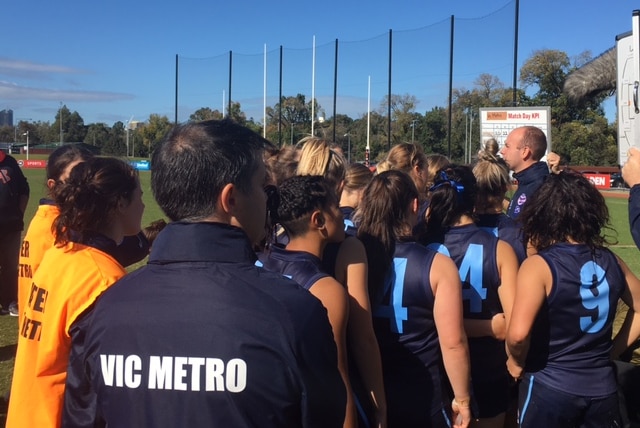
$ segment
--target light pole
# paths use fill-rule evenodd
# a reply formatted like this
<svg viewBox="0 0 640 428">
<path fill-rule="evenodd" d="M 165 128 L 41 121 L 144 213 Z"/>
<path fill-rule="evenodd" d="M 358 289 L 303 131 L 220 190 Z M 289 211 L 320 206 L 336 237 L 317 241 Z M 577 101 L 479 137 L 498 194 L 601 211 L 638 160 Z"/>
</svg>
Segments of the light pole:
<svg viewBox="0 0 640 428">
<path fill-rule="evenodd" d="M 26 159 L 29 160 L 29 130 L 26 131 L 26 132 L 21 135 L 26 135 Z"/>
<path fill-rule="evenodd" d="M 348 138 L 348 162 L 350 165 L 351 161 L 351 146 L 350 137 L 350 133 L 343 134 Z"/>
<path fill-rule="evenodd" d="M 412 143 L 414 143 L 415 127 L 415 125 L 417 121 L 417 119 L 413 119 L 411 123 L 412 133 Z"/>
<path fill-rule="evenodd" d="M 59 116 L 60 128 L 60 146 L 62 146 L 63 142 L 63 134 L 62 115 L 62 108 L 63 104 L 64 103 L 60 102 Z"/>
<path fill-rule="evenodd" d="M 20 128 L 20 123 L 24 122 L 25 121 L 32 121 L 32 119 L 30 118 L 16 118 L 16 123 L 14 126 L 14 143 L 17 143 L 17 133 L 19 126 Z M 25 133 L 21 134 L 24 135 L 24 134 Z"/>
</svg>

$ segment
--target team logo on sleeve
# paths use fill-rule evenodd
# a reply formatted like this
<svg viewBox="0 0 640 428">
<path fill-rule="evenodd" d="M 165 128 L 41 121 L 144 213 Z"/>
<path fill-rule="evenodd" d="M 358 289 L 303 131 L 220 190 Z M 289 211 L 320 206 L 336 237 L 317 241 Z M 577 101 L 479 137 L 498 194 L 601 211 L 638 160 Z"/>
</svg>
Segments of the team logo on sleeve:
<svg viewBox="0 0 640 428">
<path fill-rule="evenodd" d="M 527 199 L 526 194 L 523 193 L 518 197 L 517 204 L 518 205 L 520 206 L 525 204 Z"/>
</svg>

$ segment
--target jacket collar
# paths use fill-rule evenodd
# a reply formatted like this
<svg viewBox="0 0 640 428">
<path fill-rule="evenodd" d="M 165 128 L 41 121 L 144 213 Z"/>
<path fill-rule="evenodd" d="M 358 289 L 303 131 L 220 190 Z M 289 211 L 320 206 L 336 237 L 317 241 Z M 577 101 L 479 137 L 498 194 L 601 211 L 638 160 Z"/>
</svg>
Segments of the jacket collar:
<svg viewBox="0 0 640 428">
<path fill-rule="evenodd" d="M 193 261 L 214 262 L 247 262 L 253 264 L 257 258 L 246 233 L 240 228 L 221 223 L 207 222 L 192 223 L 188 222 L 171 222 L 159 234 L 153 244 L 149 258 L 149 263 L 164 264 L 175 262 Z"/>
<path fill-rule="evenodd" d="M 534 181 L 542 177 L 546 177 L 549 173 L 548 167 L 546 163 L 539 161 L 523 170 L 517 173 L 513 174 L 516 179 L 521 183 Z"/>
</svg>

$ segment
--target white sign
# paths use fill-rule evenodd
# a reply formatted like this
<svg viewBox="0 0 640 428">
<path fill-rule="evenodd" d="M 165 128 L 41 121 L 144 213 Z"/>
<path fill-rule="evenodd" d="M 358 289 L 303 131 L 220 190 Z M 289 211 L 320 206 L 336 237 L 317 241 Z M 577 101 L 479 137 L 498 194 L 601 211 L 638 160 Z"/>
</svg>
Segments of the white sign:
<svg viewBox="0 0 640 428">
<path fill-rule="evenodd" d="M 551 127 L 551 114 L 550 107 L 510 107 L 480 108 L 480 127 L 481 131 L 482 145 L 489 139 L 494 138 L 502 149 L 508 135 L 513 129 L 524 126 L 534 126 L 539 128 L 543 131 L 547 138 L 547 154 L 551 149 L 551 135 L 550 131 Z"/>
</svg>

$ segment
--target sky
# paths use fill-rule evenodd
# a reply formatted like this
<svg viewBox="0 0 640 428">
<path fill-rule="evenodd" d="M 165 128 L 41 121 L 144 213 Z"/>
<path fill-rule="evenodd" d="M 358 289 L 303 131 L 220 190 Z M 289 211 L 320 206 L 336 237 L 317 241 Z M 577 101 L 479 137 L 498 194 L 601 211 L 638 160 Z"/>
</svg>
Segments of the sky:
<svg viewBox="0 0 640 428">
<path fill-rule="evenodd" d="M 187 120 L 191 111 L 207 103 L 194 95 L 203 84 L 192 70 L 194 65 L 217 61 L 227 64 L 230 50 L 241 65 L 244 54 L 253 61 L 258 74 L 263 73 L 263 52 L 267 49 L 271 72 L 278 47 L 283 45 L 290 54 L 311 52 L 314 37 L 320 53 L 330 51 L 336 38 L 353 52 L 358 51 L 358 41 L 373 39 L 386 40 L 389 30 L 415 52 L 421 52 L 421 40 L 411 40 L 412 30 L 437 27 L 446 53 L 450 15 L 455 16 L 456 30 L 472 22 L 490 23 L 460 38 L 465 50 L 459 56 L 480 64 L 481 56 L 494 62 L 507 84 L 511 85 L 513 62 L 513 18 L 504 14 L 515 9 L 515 0 L 379 1 L 362 2 L 329 0 L 313 3 L 289 0 L 270 2 L 250 0 L 225 2 L 185 0 L 179 1 L 120 0 L 102 1 L 70 0 L 20 0 L 3 2 L 0 32 L 0 109 L 13 109 L 15 120 L 53 122 L 61 105 L 78 112 L 86 124 L 101 122 L 111 126 L 117 121 L 146 121 L 150 114 L 166 115 L 172 121 L 175 113 L 176 54 L 180 59 L 180 75 L 185 82 L 179 96 L 179 121 Z M 566 0 L 520 0 L 518 58 L 519 67 L 537 49 L 556 49 L 564 51 L 571 57 L 587 51 L 596 56 L 614 46 L 616 36 L 631 30 L 631 13 L 640 5 L 628 0 L 585 0 L 578 2 Z M 346 96 L 340 109 L 347 114 L 361 112 L 371 97 L 366 88 L 367 72 L 359 71 L 357 76 L 342 79 L 363 82 L 351 108 Z M 456 59 L 454 86 L 472 87 L 473 66 Z M 211 109 L 222 109 L 226 94 L 222 83 L 212 91 Z M 310 67 L 294 75 L 308 76 L 303 84 L 290 85 L 293 90 L 312 92 L 312 72 Z M 394 74 L 400 76 L 417 65 L 394 61 Z M 449 57 L 427 53 L 446 74 Z M 260 121 L 262 106 L 247 102 L 248 115 Z M 392 93 L 411 93 L 416 87 L 401 81 Z M 604 106 L 611 121 L 615 116 L 615 101 L 612 97 Z M 346 61 L 340 68 L 345 75 L 358 67 Z M 446 93 L 440 87 L 436 104 L 446 105 Z M 270 85 L 269 99 L 278 95 L 276 85 Z M 285 75 L 285 85 L 294 80 L 293 72 Z M 383 43 L 379 57 L 386 61 L 386 48 Z M 432 102 L 423 97 L 422 112 Z M 254 99 L 262 98 L 262 89 L 256 89 Z M 241 83 L 232 93 L 243 95 Z M 485 48 L 498 45 L 494 55 Z M 495 17 L 484 21 L 473 21 L 486 16 Z M 322 103 L 330 110 L 329 102 L 326 96 Z M 376 76 L 376 86 L 386 78 Z M 440 81 L 448 84 L 447 77 L 440 76 Z"/>
</svg>

